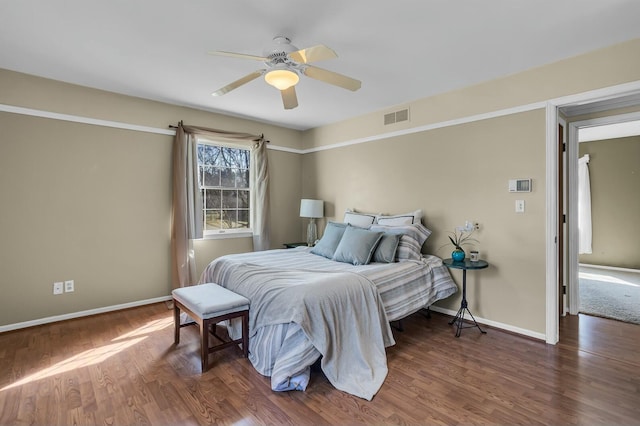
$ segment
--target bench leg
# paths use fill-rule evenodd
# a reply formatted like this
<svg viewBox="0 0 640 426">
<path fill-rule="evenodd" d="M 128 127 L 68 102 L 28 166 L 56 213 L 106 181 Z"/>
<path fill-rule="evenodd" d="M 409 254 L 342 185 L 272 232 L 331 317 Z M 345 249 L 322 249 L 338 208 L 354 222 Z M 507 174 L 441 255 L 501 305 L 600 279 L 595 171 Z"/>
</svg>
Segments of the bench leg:
<svg viewBox="0 0 640 426">
<path fill-rule="evenodd" d="M 246 359 L 248 357 L 249 329 L 249 324 L 248 326 L 249 318 L 249 312 L 247 311 L 243 313 L 242 318 L 242 328 L 243 326 L 242 335 L 242 342 L 243 354 Z"/>
<path fill-rule="evenodd" d="M 177 304 L 175 299 L 173 303 L 174 307 L 174 344 L 176 345 L 179 343 L 180 339 L 180 309 Z"/>
<path fill-rule="evenodd" d="M 201 322 L 200 326 L 201 344 L 201 357 L 202 373 L 205 373 L 208 369 L 209 347 L 208 338 L 209 334 L 210 320 L 205 319 Z"/>
</svg>

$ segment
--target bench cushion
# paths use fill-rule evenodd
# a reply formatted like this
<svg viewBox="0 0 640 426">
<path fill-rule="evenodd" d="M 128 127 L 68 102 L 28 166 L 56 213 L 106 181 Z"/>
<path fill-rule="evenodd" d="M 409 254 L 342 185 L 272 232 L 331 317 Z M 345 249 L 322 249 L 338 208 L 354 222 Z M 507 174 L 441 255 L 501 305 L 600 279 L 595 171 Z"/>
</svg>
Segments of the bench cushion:
<svg viewBox="0 0 640 426">
<path fill-rule="evenodd" d="M 194 313 L 200 315 L 201 319 L 206 319 L 231 313 L 249 309 L 249 300 L 244 297 L 218 285 L 213 283 L 207 283 L 193 286 L 179 288 L 172 291 L 173 298 L 189 309 Z"/>
</svg>

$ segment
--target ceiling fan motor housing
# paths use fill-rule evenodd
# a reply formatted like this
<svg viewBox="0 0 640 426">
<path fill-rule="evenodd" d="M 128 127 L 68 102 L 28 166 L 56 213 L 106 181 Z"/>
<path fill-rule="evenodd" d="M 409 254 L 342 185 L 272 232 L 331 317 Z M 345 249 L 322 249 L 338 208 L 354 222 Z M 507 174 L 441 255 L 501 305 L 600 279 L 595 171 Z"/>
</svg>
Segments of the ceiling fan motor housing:
<svg viewBox="0 0 640 426">
<path fill-rule="evenodd" d="M 265 50 L 264 55 L 270 61 L 265 63 L 270 66 L 281 64 L 289 66 L 294 66 L 298 64 L 291 60 L 288 55 L 299 50 L 297 47 L 292 45 L 289 38 L 282 36 L 275 36 L 271 47 Z"/>
</svg>

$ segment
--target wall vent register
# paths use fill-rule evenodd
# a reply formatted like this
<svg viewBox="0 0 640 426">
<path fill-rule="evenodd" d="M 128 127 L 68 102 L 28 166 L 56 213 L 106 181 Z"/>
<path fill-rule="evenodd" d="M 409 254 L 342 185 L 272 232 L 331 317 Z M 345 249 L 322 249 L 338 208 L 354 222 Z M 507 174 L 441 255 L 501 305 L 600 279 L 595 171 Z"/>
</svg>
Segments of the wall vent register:
<svg viewBox="0 0 640 426">
<path fill-rule="evenodd" d="M 409 120 L 409 111 L 408 109 L 404 109 L 395 112 L 389 113 L 384 115 L 384 125 L 388 125 L 393 124 L 398 122 L 407 121 Z"/>
</svg>

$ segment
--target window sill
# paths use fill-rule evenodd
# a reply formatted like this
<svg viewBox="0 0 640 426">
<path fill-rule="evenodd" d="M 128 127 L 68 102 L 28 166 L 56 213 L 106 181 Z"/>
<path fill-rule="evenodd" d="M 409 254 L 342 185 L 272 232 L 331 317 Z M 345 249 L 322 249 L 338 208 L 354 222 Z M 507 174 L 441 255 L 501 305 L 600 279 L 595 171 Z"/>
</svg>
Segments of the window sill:
<svg viewBox="0 0 640 426">
<path fill-rule="evenodd" d="M 241 238 L 249 238 L 253 237 L 253 232 L 228 232 L 230 233 L 208 234 L 204 235 L 202 239 L 205 240 L 216 240 L 220 239 Z"/>
</svg>

